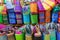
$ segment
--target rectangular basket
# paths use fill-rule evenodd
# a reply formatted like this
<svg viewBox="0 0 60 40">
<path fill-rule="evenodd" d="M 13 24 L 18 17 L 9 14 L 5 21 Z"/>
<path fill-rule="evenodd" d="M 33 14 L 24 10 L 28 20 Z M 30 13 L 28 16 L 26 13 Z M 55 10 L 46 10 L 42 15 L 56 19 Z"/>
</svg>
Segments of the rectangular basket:
<svg viewBox="0 0 60 40">
<path fill-rule="evenodd" d="M 8 13 L 8 17 L 11 18 L 16 18 L 16 14 L 14 13 Z"/>
<path fill-rule="evenodd" d="M 23 20 L 24 24 L 30 24 L 30 15 L 29 14 L 25 14 L 24 16 L 23 14 Z"/>
<path fill-rule="evenodd" d="M 58 14 L 58 23 L 60 23 L 60 11 Z"/>
<path fill-rule="evenodd" d="M 39 24 L 44 24 L 45 22 L 45 13 L 44 12 L 40 12 L 39 15 Z"/>
<path fill-rule="evenodd" d="M 50 22 L 51 16 L 50 18 L 51 14 L 50 11 L 46 11 L 45 14 L 45 22 L 48 23 Z"/>
<path fill-rule="evenodd" d="M 56 13 L 52 13 L 52 22 L 57 23 L 58 21 L 58 12 Z"/>
<path fill-rule="evenodd" d="M 30 9 L 31 13 L 38 13 L 37 7 L 37 3 L 35 2 L 31 2 L 30 5 Z"/>
<path fill-rule="evenodd" d="M 0 16 L 0 23 L 3 23 L 3 17 L 1 13 Z"/>
<path fill-rule="evenodd" d="M 12 24 L 16 24 L 16 19 L 9 19 L 9 23 Z"/>
<path fill-rule="evenodd" d="M 3 15 L 3 22 L 4 24 L 8 24 L 8 19 L 7 15 Z"/>
<path fill-rule="evenodd" d="M 38 22 L 38 15 L 36 14 L 31 14 L 31 24 L 37 24 Z"/>
</svg>

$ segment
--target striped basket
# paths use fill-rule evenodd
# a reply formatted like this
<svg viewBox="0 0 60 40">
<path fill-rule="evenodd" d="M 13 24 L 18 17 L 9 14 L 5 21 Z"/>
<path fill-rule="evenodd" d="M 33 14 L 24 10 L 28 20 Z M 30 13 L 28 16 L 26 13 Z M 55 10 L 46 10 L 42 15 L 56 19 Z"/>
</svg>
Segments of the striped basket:
<svg viewBox="0 0 60 40">
<path fill-rule="evenodd" d="M 40 12 L 39 15 L 39 22 L 40 24 L 44 24 L 45 22 L 45 13 L 44 12 Z"/>
<path fill-rule="evenodd" d="M 5 15 L 3 15 L 3 22 L 4 24 L 8 24 L 8 19 L 7 14 Z"/>
<path fill-rule="evenodd" d="M 22 14 L 16 14 L 17 25 L 18 24 L 22 24 Z"/>
<path fill-rule="evenodd" d="M 58 23 L 60 23 L 60 11 L 58 14 Z"/>
<path fill-rule="evenodd" d="M 46 11 L 45 14 L 45 22 L 48 23 L 50 22 L 50 20 L 51 16 L 50 18 L 51 14 L 50 11 Z"/>
</svg>

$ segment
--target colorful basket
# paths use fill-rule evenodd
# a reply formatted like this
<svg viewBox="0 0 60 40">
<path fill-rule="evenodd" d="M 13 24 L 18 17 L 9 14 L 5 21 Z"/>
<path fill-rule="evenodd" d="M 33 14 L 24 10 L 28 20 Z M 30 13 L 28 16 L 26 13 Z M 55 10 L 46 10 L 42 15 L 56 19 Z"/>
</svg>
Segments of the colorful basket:
<svg viewBox="0 0 60 40">
<path fill-rule="evenodd" d="M 35 2 L 31 2 L 30 5 L 30 9 L 31 13 L 35 14 L 38 13 L 37 7 L 37 3 Z"/>
<path fill-rule="evenodd" d="M 3 23 L 3 18 L 1 13 L 0 16 L 0 23 Z"/>
<path fill-rule="evenodd" d="M 3 15 L 3 22 L 4 24 L 8 24 L 8 19 L 7 15 Z"/>
<path fill-rule="evenodd" d="M 55 0 L 38 0 L 37 3 L 39 10 L 38 8 L 39 12 L 41 12 L 44 11 L 42 12 L 50 10 L 55 6 Z"/>
<path fill-rule="evenodd" d="M 60 38 L 60 32 L 57 31 L 57 40 L 59 40 Z"/>
<path fill-rule="evenodd" d="M 52 29 L 50 35 L 50 40 L 56 40 L 56 34 L 55 30 L 53 31 Z"/>
<path fill-rule="evenodd" d="M 25 16 L 23 13 L 23 20 L 24 24 L 30 24 L 30 15 L 29 14 L 25 14 Z"/>
<path fill-rule="evenodd" d="M 20 0 L 15 0 L 14 2 L 15 6 L 14 10 L 16 11 L 14 12 L 21 12 L 22 10 L 21 11 L 22 8 L 20 4 Z"/>
<path fill-rule="evenodd" d="M 36 14 L 31 14 L 31 24 L 37 24 L 38 22 L 38 15 Z"/>
<path fill-rule="evenodd" d="M 44 40 L 50 40 L 50 34 L 44 34 Z"/>
<path fill-rule="evenodd" d="M 27 5 L 23 7 L 22 10 L 23 14 L 30 14 L 30 9 L 29 5 Z"/>
<path fill-rule="evenodd" d="M 60 24 L 60 11 L 58 14 L 58 21 Z"/>
<path fill-rule="evenodd" d="M 16 19 L 14 18 L 12 19 L 11 17 L 9 20 L 9 24 L 16 24 Z"/>
<path fill-rule="evenodd" d="M 16 40 L 24 40 L 24 34 L 23 33 L 21 34 L 15 34 L 15 36 Z"/>
<path fill-rule="evenodd" d="M 58 21 L 58 12 L 54 13 L 52 13 L 52 22 L 57 23 Z"/>
<path fill-rule="evenodd" d="M 50 22 L 51 16 L 50 18 L 51 14 L 50 11 L 46 11 L 45 14 L 45 22 L 48 23 Z"/>
<path fill-rule="evenodd" d="M 44 24 L 45 22 L 45 16 L 44 12 L 40 12 L 39 17 L 39 24 Z"/>
<path fill-rule="evenodd" d="M 18 24 L 22 24 L 22 14 L 16 14 L 17 25 Z"/>
</svg>

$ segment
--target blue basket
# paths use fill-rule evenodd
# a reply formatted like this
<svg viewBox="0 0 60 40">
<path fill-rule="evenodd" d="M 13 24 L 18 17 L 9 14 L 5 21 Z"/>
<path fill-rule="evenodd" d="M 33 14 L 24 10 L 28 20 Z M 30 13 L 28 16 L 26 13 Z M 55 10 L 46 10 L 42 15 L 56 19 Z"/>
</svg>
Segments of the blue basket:
<svg viewBox="0 0 60 40">
<path fill-rule="evenodd" d="M 16 17 L 15 13 L 8 13 L 9 18 L 16 18 Z"/>
<path fill-rule="evenodd" d="M 57 32 L 57 40 L 60 40 L 60 32 Z"/>
<path fill-rule="evenodd" d="M 30 14 L 30 7 L 29 6 L 25 6 L 22 8 L 23 14 Z"/>
<path fill-rule="evenodd" d="M 24 15 L 23 16 L 23 20 L 24 24 L 29 24 L 30 22 L 30 15 L 28 14 Z"/>
<path fill-rule="evenodd" d="M 12 24 L 16 24 L 16 19 L 9 19 L 9 23 Z"/>
<path fill-rule="evenodd" d="M 44 13 L 40 13 L 39 16 L 39 23 L 44 23 L 45 22 L 45 18 Z"/>
<path fill-rule="evenodd" d="M 9 9 L 7 10 L 9 14 L 10 13 L 14 12 L 14 7 L 13 9 Z"/>
<path fill-rule="evenodd" d="M 52 22 L 57 23 L 58 21 L 58 11 L 57 13 L 53 13 L 52 16 Z"/>
</svg>

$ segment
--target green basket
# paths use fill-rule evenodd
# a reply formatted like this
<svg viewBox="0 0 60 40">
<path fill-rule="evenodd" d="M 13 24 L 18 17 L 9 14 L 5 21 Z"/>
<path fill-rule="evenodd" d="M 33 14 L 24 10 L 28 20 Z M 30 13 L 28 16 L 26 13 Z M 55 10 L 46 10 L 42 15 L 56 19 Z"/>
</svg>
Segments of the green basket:
<svg viewBox="0 0 60 40">
<path fill-rule="evenodd" d="M 0 23 L 3 23 L 3 18 L 1 13 L 0 16 Z"/>
<path fill-rule="evenodd" d="M 38 22 L 38 15 L 36 14 L 32 15 L 34 14 L 31 14 L 31 23 L 33 24 L 37 24 Z"/>
<path fill-rule="evenodd" d="M 3 15 L 3 22 L 4 24 L 8 24 L 8 20 L 7 15 Z"/>
<path fill-rule="evenodd" d="M 15 36 L 16 40 L 24 40 L 25 38 L 24 34 L 25 35 L 24 33 L 20 34 L 15 34 Z"/>
</svg>

